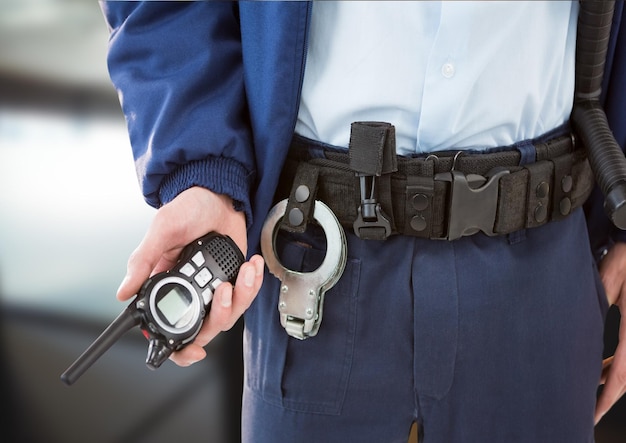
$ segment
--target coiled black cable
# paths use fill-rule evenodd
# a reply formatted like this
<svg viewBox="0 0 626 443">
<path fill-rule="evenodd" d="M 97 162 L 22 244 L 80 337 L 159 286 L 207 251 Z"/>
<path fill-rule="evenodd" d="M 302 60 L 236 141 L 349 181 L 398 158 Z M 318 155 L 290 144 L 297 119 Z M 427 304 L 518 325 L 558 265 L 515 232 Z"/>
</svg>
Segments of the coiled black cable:
<svg viewBox="0 0 626 443">
<path fill-rule="evenodd" d="M 609 41 L 615 2 L 604 0 L 581 0 L 578 24 L 576 63 L 576 93 L 571 118 L 573 128 L 587 150 L 589 160 L 597 182 L 605 197 L 604 208 L 611 221 L 620 229 L 626 229 L 626 158 L 609 127 L 606 115 L 599 101 L 604 73 L 604 67 Z"/>
</svg>

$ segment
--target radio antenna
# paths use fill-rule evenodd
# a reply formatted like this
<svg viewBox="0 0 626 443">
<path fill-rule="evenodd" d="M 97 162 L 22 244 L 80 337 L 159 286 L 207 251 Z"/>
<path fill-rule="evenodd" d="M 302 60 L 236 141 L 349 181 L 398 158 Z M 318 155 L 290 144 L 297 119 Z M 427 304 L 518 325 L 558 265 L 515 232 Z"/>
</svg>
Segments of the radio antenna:
<svg viewBox="0 0 626 443">
<path fill-rule="evenodd" d="M 140 315 L 135 308 L 133 302 L 126 308 L 120 314 L 82 354 L 76 360 L 61 376 L 61 380 L 67 385 L 70 386 L 127 331 L 140 324 Z"/>
</svg>

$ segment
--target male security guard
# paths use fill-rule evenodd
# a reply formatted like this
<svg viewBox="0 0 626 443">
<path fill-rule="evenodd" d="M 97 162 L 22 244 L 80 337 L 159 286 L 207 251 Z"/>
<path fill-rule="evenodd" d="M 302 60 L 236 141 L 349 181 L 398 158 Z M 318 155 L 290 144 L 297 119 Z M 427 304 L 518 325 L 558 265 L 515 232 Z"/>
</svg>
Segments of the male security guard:
<svg viewBox="0 0 626 443">
<path fill-rule="evenodd" d="M 211 230 L 230 235 L 249 256 L 234 288 L 220 286 L 207 325 L 195 343 L 172 358 L 183 366 L 203 358 L 202 346 L 246 311 L 243 439 L 248 442 L 305 441 L 405 441 L 412 421 L 420 423 L 422 442 L 592 441 L 596 390 L 601 370 L 603 320 L 610 301 L 626 306 L 626 296 L 620 298 L 626 267 L 626 245 L 617 242 L 602 261 L 602 286 L 591 249 L 582 205 L 592 187 L 584 151 L 567 125 L 572 108 L 578 2 L 280 2 L 104 3 L 103 8 L 112 32 L 108 63 L 113 81 L 120 93 L 145 199 L 159 210 L 146 236 L 130 260 L 127 275 L 118 292 L 119 299 L 130 298 L 149 274 L 171 266 L 183 245 Z M 274 242 L 285 268 L 309 273 L 322 262 L 327 248 L 324 232 L 311 223 L 318 200 L 328 205 L 346 230 L 346 263 L 341 277 L 331 289 L 312 294 L 326 302 L 310 313 L 320 329 L 296 329 L 307 322 L 295 315 L 281 315 L 280 293 L 289 289 L 268 273 L 263 277 L 263 260 L 257 255 L 262 226 L 271 207 L 285 196 L 294 212 Z M 626 359 L 620 347 L 596 413 L 596 421 L 624 391 Z M 607 108 L 620 142 L 626 141 L 624 82 L 607 83 Z M 626 65 L 611 45 L 607 79 L 620 74 Z M 622 41 L 620 3 L 612 43 Z"/>
</svg>

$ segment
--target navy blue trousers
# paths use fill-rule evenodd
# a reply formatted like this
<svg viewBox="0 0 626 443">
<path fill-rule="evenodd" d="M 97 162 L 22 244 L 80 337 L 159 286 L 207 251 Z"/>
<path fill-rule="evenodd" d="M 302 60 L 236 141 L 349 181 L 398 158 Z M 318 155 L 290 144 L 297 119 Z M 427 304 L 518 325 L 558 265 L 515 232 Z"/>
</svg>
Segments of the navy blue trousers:
<svg viewBox="0 0 626 443">
<path fill-rule="evenodd" d="M 348 262 L 342 278 L 326 295 L 324 317 L 318 336 L 302 341 L 289 337 L 281 327 L 277 310 L 279 281 L 267 273 L 263 289 L 246 315 L 244 339 L 245 377 L 243 408 L 243 441 L 256 443 L 299 442 L 406 442 L 412 422 L 418 422 L 421 443 L 490 442 L 521 442 L 572 443 L 593 441 L 593 414 L 601 367 L 604 319 L 608 306 L 589 248 L 585 222 L 581 209 L 565 220 L 507 236 L 491 237 L 480 234 L 450 242 L 395 236 L 383 241 L 363 241 L 348 233 Z M 277 247 L 284 267 L 308 272 L 318 266 L 324 253 L 324 234 L 318 229 L 294 239 L 282 234 Z"/>
</svg>

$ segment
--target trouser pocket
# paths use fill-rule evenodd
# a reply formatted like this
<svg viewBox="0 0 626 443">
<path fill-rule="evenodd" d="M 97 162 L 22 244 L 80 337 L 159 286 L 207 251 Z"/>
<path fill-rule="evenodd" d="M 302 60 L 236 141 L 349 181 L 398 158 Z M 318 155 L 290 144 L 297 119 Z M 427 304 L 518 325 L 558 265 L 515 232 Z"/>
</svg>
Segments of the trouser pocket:
<svg viewBox="0 0 626 443">
<path fill-rule="evenodd" d="M 280 282 L 270 274 L 266 274 L 263 288 L 246 319 L 246 346 L 247 382 L 252 391 L 269 403 L 296 411 L 327 414 L 339 414 L 344 400 L 352 363 L 356 327 L 357 289 L 360 264 L 359 260 L 348 259 L 343 275 L 336 285 L 327 292 L 325 298 L 322 323 L 316 336 L 301 340 L 288 336 L 280 324 L 278 305 Z M 302 236 L 279 232 L 276 242 L 276 252 L 283 266 L 291 271 L 312 272 L 322 263 L 326 251 L 324 233 L 315 226 Z"/>
</svg>

